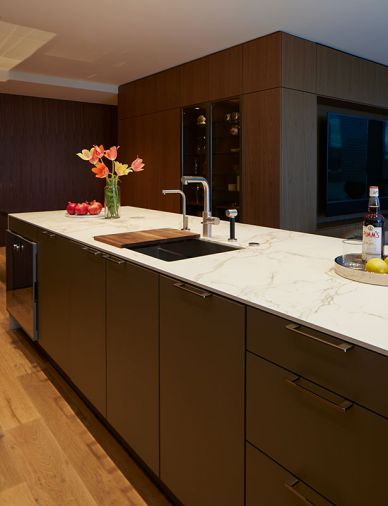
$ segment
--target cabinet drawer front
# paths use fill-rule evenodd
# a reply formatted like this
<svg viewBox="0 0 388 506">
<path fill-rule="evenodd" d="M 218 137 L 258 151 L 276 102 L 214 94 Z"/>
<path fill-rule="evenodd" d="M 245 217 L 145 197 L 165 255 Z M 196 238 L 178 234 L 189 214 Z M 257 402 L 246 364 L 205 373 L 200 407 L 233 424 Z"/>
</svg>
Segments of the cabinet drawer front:
<svg viewBox="0 0 388 506">
<path fill-rule="evenodd" d="M 14 232 L 32 241 L 37 241 L 38 233 L 39 229 L 35 226 L 11 216 L 9 216 L 8 221 L 8 228 Z"/>
<path fill-rule="evenodd" d="M 253 308 L 248 308 L 247 317 L 247 346 L 248 350 L 294 372 L 374 411 L 388 417 L 388 396 L 382 393 L 388 391 L 388 357 L 368 350 L 306 327 L 295 324 L 281 318 Z"/>
<path fill-rule="evenodd" d="M 256 506 L 260 505 L 271 506 L 300 506 L 304 503 L 311 504 L 315 506 L 329 506 L 333 504 L 324 498 L 315 491 L 299 480 L 261 452 L 247 442 L 246 449 L 246 506 Z"/>
<path fill-rule="evenodd" d="M 388 422 L 383 418 L 337 395 L 256 356 L 248 353 L 247 358 L 247 439 L 254 445 L 330 500 L 342 506 L 363 506 L 370 504 L 381 506 L 388 504 L 388 490 L 385 485 L 386 479 L 385 463 L 388 452 Z"/>
</svg>

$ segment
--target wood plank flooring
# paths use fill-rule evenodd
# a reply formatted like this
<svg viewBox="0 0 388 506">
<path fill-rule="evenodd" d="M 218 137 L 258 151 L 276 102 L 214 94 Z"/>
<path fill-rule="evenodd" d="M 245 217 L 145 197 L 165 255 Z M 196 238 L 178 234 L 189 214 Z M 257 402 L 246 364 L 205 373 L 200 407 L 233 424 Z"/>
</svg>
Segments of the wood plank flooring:
<svg viewBox="0 0 388 506">
<path fill-rule="evenodd" d="M 171 504 L 162 494 L 74 391 L 69 387 L 58 373 L 25 336 L 22 331 L 8 330 L 8 318 L 5 306 L 5 258 L 4 249 L 0 247 L 0 506 L 28 506 L 32 505 L 51 506 L 125 506 L 165 506 Z"/>
</svg>

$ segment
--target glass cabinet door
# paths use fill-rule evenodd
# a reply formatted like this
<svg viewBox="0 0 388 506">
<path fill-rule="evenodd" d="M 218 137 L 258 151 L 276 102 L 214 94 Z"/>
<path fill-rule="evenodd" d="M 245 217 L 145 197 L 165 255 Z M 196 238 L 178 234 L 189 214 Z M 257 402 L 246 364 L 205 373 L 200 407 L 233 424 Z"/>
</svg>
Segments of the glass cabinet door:
<svg viewBox="0 0 388 506">
<path fill-rule="evenodd" d="M 238 210 L 240 215 L 241 159 L 241 138 L 240 101 L 237 99 L 217 102 L 212 104 L 212 141 L 211 145 L 212 157 L 212 214 L 225 220 L 225 210 L 233 208 Z"/>
<path fill-rule="evenodd" d="M 240 99 L 231 99 L 222 101 L 187 107 L 182 110 L 182 175 L 201 176 L 206 178 L 209 184 L 211 197 L 211 207 L 213 215 L 225 220 L 225 210 L 233 208 L 238 209 L 240 219 L 241 193 L 241 136 Z M 202 185 L 189 184 L 183 188 L 187 198 L 187 214 L 201 216 L 203 209 L 203 190 Z"/>
<path fill-rule="evenodd" d="M 201 176 L 207 179 L 211 186 L 211 175 L 209 159 L 209 133 L 210 129 L 209 120 L 209 107 L 207 103 L 201 105 L 184 108 L 182 112 L 182 142 L 183 146 L 182 155 L 182 175 Z M 202 185 L 190 184 L 184 187 L 187 200 L 187 213 L 193 215 L 201 216 L 203 209 L 203 192 Z"/>
</svg>

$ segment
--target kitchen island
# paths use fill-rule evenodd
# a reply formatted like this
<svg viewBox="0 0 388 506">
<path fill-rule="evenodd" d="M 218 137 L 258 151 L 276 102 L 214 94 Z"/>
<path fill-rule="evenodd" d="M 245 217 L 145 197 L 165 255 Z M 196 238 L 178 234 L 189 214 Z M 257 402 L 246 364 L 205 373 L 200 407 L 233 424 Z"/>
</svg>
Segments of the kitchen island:
<svg viewBox="0 0 388 506">
<path fill-rule="evenodd" d="M 314 504 L 388 504 L 388 494 L 384 489 L 383 460 L 388 448 L 386 441 L 388 405 L 384 391 L 388 386 L 388 348 L 386 288 L 356 283 L 335 275 L 332 260 L 343 251 L 340 239 L 240 224 L 236 228 L 239 250 L 169 263 L 128 249 L 121 249 L 93 240 L 96 235 L 169 227 L 180 229 L 180 215 L 130 207 L 123 208 L 120 220 L 69 218 L 61 211 L 11 215 L 9 228 L 38 242 L 39 274 L 39 343 L 70 379 L 149 469 L 184 505 L 294 504 L 301 496 Z M 225 222 L 213 227 L 213 241 L 228 243 L 229 224 Z M 190 230 L 201 233 L 200 218 L 190 217 Z"/>
</svg>

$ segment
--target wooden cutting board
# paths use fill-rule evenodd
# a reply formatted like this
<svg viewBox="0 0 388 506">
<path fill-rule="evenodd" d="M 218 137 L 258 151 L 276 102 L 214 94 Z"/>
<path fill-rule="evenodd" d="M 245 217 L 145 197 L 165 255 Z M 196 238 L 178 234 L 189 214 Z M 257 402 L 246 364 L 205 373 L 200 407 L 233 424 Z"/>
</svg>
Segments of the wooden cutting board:
<svg viewBox="0 0 388 506">
<path fill-rule="evenodd" d="M 121 248 L 128 246 L 133 246 L 150 245 L 162 242 L 171 242 L 183 239 L 194 239 L 199 237 L 199 234 L 193 233 L 189 231 L 165 228 L 163 229 L 156 229 L 140 231 L 94 236 L 95 240 L 114 246 Z"/>
</svg>

